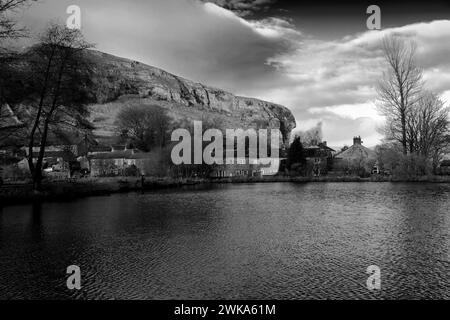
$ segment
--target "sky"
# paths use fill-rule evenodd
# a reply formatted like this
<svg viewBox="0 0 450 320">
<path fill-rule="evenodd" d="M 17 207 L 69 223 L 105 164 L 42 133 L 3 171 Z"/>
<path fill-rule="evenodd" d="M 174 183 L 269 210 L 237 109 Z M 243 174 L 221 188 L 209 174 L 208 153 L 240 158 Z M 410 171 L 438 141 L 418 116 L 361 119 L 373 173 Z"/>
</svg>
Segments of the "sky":
<svg viewBox="0 0 450 320">
<path fill-rule="evenodd" d="M 78 5 L 81 9 L 81 28 L 88 40 L 96 44 L 96 49 L 116 55 L 140 61 L 186 78 L 229 91 L 237 95 L 253 97 L 284 105 L 290 109 L 296 118 L 298 130 L 306 130 L 319 125 L 328 144 L 337 147 L 351 144 L 353 136 L 362 136 L 365 146 L 374 147 L 382 138 L 377 129 L 382 126 L 383 120 L 376 108 L 376 85 L 386 68 L 380 47 L 380 39 L 391 32 L 418 43 L 417 62 L 423 69 L 427 88 L 440 94 L 450 104 L 450 3 L 429 0 L 422 4 L 414 1 L 366 1 L 347 0 L 337 1 L 231 0 L 40 0 L 35 4 L 17 13 L 18 20 L 34 34 L 41 32 L 50 21 L 66 21 L 68 5 Z M 381 8 L 381 30 L 368 30 L 366 8 L 375 3 Z"/>
</svg>

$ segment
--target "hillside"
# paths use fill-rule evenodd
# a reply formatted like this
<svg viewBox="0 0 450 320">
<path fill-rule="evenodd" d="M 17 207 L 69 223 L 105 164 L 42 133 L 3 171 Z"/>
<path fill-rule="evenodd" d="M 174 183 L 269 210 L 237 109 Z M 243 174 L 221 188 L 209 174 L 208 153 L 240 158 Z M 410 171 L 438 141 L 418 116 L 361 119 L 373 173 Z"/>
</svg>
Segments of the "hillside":
<svg viewBox="0 0 450 320">
<path fill-rule="evenodd" d="M 157 68 L 134 61 L 93 50 L 85 52 L 87 59 L 93 62 L 88 90 L 88 94 L 94 103 L 89 106 L 90 112 L 89 120 L 94 126 L 94 136 L 100 143 L 111 144 L 116 142 L 118 133 L 115 123 L 117 113 L 125 106 L 131 104 L 156 104 L 164 108 L 174 120 L 212 120 L 216 123 L 220 123 L 222 129 L 249 128 L 278 128 L 282 132 L 284 141 L 289 141 L 290 133 L 295 126 L 295 120 L 290 110 L 282 106 L 256 99 L 236 96 L 228 92 L 214 88 L 179 77 Z M 29 106 L 19 98 L 16 103 L 6 110 L 10 113 L 8 118 L 18 120 L 16 116 L 25 123 L 30 113 Z M 26 69 L 26 63 L 21 66 Z M 52 136 L 48 140 L 53 141 Z"/>
<path fill-rule="evenodd" d="M 88 51 L 89 57 L 94 60 L 96 67 L 92 77 L 93 84 L 92 89 L 98 103 L 91 106 L 91 120 L 97 128 L 94 132 L 98 138 L 107 140 L 116 134 L 114 120 L 117 113 L 124 105 L 133 100 L 138 99 L 147 104 L 155 103 L 165 108 L 174 119 L 183 119 L 201 120 L 207 117 L 218 118 L 225 128 L 243 128 L 258 127 L 279 128 L 283 134 L 284 140 L 288 141 L 291 130 L 296 127 L 295 120 L 290 110 L 283 106 L 256 99 L 236 96 L 228 92 L 214 88 L 179 77 L 160 69 L 127 59 L 118 57 L 97 51 Z"/>
</svg>

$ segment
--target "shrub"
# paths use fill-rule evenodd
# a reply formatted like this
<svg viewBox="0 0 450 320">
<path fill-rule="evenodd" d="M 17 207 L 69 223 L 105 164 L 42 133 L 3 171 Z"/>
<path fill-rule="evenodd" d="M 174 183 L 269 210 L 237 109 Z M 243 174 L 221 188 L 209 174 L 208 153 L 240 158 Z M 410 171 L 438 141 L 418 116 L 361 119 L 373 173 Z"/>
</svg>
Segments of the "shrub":
<svg viewBox="0 0 450 320">
<path fill-rule="evenodd" d="M 124 176 L 131 177 L 135 177 L 139 175 L 139 171 L 137 167 L 134 165 L 132 165 L 124 169 Z"/>
</svg>

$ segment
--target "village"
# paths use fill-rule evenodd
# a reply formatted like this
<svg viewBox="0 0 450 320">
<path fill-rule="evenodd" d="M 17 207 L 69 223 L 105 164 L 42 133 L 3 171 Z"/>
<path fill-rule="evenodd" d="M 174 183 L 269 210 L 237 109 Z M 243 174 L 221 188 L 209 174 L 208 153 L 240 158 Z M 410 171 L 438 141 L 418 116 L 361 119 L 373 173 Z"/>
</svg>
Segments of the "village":
<svg viewBox="0 0 450 320">
<path fill-rule="evenodd" d="M 292 178 L 345 180 L 349 177 L 379 181 L 433 181 L 449 174 L 450 160 L 449 109 L 440 95 L 424 87 L 423 74 L 415 64 L 402 64 L 406 71 L 400 71 L 386 63 L 387 76 L 375 88 L 378 111 L 386 120 L 382 129 L 383 137 L 376 146 L 367 147 L 356 129 L 348 131 L 348 146 L 330 146 L 322 136 L 306 137 L 294 128 L 304 119 L 296 119 L 289 108 L 262 100 L 242 97 L 186 80 L 153 67 L 93 50 L 93 45 L 86 41 L 81 31 L 53 23 L 41 36 L 39 45 L 28 49 L 27 53 L 11 53 L 14 63 L 7 59 L 3 63 L 0 103 L 0 184 L 5 185 L 31 185 L 36 193 L 42 191 L 42 186 L 54 182 L 74 182 L 88 179 L 132 177 L 143 180 L 147 177 L 168 178 L 176 182 L 185 179 L 200 179 L 209 181 L 283 178 L 288 181 Z M 211 157 L 214 161 L 205 160 L 203 153 L 205 147 L 202 135 L 210 129 L 220 133 L 239 128 L 276 129 L 281 133 L 279 146 L 271 156 L 261 155 L 253 159 L 261 145 L 250 140 L 243 153 L 236 145 L 227 143 L 226 159 L 221 151 Z M 393 36 L 382 38 L 380 43 L 385 61 L 396 60 L 397 64 L 415 59 L 415 44 Z M 190 137 L 175 146 L 173 138 L 178 129 Z M 205 120 L 205 126 L 196 133 L 195 122 Z M 402 88 L 397 93 L 395 88 L 410 82 L 414 90 Z M 174 158 L 174 150 L 182 149 L 183 156 Z M 65 43 L 62 49 L 56 33 Z M 234 154 L 232 163 L 223 160 L 229 160 L 230 154 Z M 192 150 L 196 161 L 184 161 L 192 158 Z M 189 148 L 180 147 L 185 141 Z M 47 64 L 51 69 L 42 69 Z"/>
<path fill-rule="evenodd" d="M 178 178 L 194 178 L 221 179 L 254 177 L 261 178 L 272 176 L 340 177 L 347 176 L 358 176 L 364 178 L 372 176 L 383 176 L 388 177 L 392 175 L 392 168 L 381 164 L 379 155 L 373 150 L 364 146 L 361 136 L 355 136 L 350 147 L 344 146 L 338 151 L 328 146 L 326 141 L 312 141 L 310 145 L 303 147 L 302 153 L 295 158 L 289 154 L 289 149 L 295 148 L 293 142 L 289 148 L 281 150 L 282 155 L 276 159 L 275 166 L 270 166 L 267 161 L 250 161 L 249 157 L 237 159 L 237 163 L 229 164 L 211 165 L 209 169 L 182 170 L 171 170 L 169 163 L 161 165 L 164 159 L 160 150 L 145 152 L 135 148 L 130 148 L 125 145 L 102 145 L 97 142 L 83 138 L 75 139 L 71 144 L 46 146 L 43 161 L 43 174 L 46 181 L 74 181 L 78 179 L 108 177 L 151 177 L 174 176 Z M 0 168 L 2 184 L 30 183 L 29 155 L 26 147 L 17 148 L 12 146 L 0 148 Z M 442 160 L 439 165 L 438 175 L 450 175 L 450 160 Z M 40 148 L 34 147 L 32 156 L 35 162 Z"/>
</svg>

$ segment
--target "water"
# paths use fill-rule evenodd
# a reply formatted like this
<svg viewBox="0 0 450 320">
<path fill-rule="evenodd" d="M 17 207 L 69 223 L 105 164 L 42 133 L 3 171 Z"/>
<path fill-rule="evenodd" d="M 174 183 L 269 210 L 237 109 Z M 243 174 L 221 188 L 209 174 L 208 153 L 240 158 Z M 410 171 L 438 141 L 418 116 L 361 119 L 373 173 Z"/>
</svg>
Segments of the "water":
<svg viewBox="0 0 450 320">
<path fill-rule="evenodd" d="M 306 184 L 272 183 L 228 185 L 161 191 L 142 194 L 134 193 L 82 199 L 72 202 L 17 206 L 0 209 L 0 298 L 147 299 L 385 299 L 450 298 L 450 184 L 331 183 L 312 183 Z M 82 291 L 69 291 L 66 286 L 66 268 L 70 265 L 81 266 Z M 368 265 L 378 265 L 381 269 L 381 291 L 369 291 L 366 285 Z"/>
</svg>

